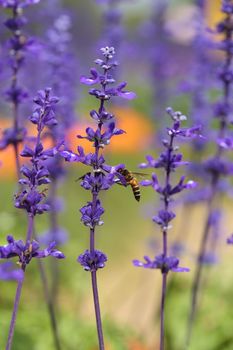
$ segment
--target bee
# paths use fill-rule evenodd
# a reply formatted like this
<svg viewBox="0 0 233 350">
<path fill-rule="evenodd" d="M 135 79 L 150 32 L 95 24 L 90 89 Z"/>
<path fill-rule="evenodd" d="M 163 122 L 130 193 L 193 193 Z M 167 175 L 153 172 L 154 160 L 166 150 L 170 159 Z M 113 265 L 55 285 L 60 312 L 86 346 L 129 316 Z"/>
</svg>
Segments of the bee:
<svg viewBox="0 0 233 350">
<path fill-rule="evenodd" d="M 118 171 L 118 173 L 122 175 L 124 177 L 127 186 L 130 185 L 133 192 L 134 196 L 137 201 L 140 201 L 141 194 L 140 189 L 139 183 L 137 179 L 137 177 L 143 177 L 147 175 L 148 174 L 132 172 L 128 170 L 125 168 L 119 168 Z"/>
<path fill-rule="evenodd" d="M 143 178 L 146 176 L 148 176 L 148 174 L 133 172 L 130 171 L 125 168 L 119 168 L 117 171 L 118 174 L 119 172 L 119 177 L 116 181 L 116 184 L 123 185 L 121 182 L 120 177 L 120 176 L 124 178 L 125 182 L 124 186 L 126 186 L 130 185 L 135 198 L 138 201 L 140 201 L 141 193 L 139 183 L 137 178 L 139 177 Z M 77 179 L 75 181 L 84 180 L 85 176 L 87 175 L 91 175 L 91 172 L 89 172 L 85 174 Z M 105 175 L 104 171 L 98 170 L 94 172 L 100 174 L 102 174 L 104 177 Z"/>
</svg>

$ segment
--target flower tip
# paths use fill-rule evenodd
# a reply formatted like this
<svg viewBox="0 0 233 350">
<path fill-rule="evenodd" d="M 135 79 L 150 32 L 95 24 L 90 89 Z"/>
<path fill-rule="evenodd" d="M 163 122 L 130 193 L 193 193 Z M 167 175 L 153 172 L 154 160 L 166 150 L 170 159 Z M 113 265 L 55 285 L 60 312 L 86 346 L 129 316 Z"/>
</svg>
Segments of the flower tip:
<svg viewBox="0 0 233 350">
<path fill-rule="evenodd" d="M 80 83 L 85 84 L 86 84 L 87 77 L 86 79 L 86 77 L 82 75 L 80 78 Z"/>
<path fill-rule="evenodd" d="M 171 107 L 167 107 L 166 110 L 167 113 L 169 114 L 173 112 L 173 109 Z"/>
<path fill-rule="evenodd" d="M 61 252 L 59 251 L 58 250 L 54 256 L 55 257 L 58 259 L 63 259 L 67 257 Z"/>
<path fill-rule="evenodd" d="M 7 238 L 7 242 L 9 243 L 13 243 L 14 241 L 14 239 L 12 235 L 8 235 Z"/>
<path fill-rule="evenodd" d="M 123 97 L 126 99 L 131 100 L 136 99 L 134 98 L 138 98 L 137 97 L 136 93 L 132 92 L 125 92 Z"/>
<path fill-rule="evenodd" d="M 134 266 L 141 267 L 143 266 L 143 263 L 138 260 L 134 259 L 132 262 Z"/>
<path fill-rule="evenodd" d="M 193 181 L 194 180 L 189 180 L 186 185 L 187 187 L 187 188 L 191 189 L 196 187 L 197 186 L 197 182 Z"/>
</svg>

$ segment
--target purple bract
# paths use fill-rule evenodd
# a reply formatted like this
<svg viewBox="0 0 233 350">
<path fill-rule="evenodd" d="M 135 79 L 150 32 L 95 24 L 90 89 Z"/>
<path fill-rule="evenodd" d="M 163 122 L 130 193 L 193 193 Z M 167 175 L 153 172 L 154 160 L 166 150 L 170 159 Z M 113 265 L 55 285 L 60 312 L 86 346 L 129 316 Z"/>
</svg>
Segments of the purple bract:
<svg viewBox="0 0 233 350">
<path fill-rule="evenodd" d="M 52 256 L 58 259 L 62 259 L 65 258 L 64 254 L 55 248 L 56 244 L 53 242 L 46 248 L 42 250 L 39 249 L 40 247 L 38 242 L 34 241 L 28 241 L 25 243 L 21 240 L 14 240 L 13 236 L 9 235 L 7 238 L 8 245 L 0 246 L 0 259 L 8 259 L 14 257 L 19 257 L 18 263 L 23 271 L 30 262 L 32 258 L 44 258 L 48 256 Z"/>
<path fill-rule="evenodd" d="M 79 255 L 77 261 L 83 266 L 84 270 L 89 271 L 96 271 L 100 268 L 103 268 L 105 265 L 106 260 L 107 262 L 107 256 L 102 252 L 98 250 L 93 250 L 95 251 L 91 252 L 88 250 L 86 250 L 83 254 Z"/>
<path fill-rule="evenodd" d="M 38 133 L 34 147 L 32 148 L 26 145 L 20 155 L 30 159 L 31 165 L 23 165 L 20 170 L 21 174 L 25 177 L 20 178 L 19 183 L 23 185 L 24 189 L 15 195 L 15 206 L 20 209 L 24 209 L 29 213 L 33 215 L 40 214 L 50 209 L 49 205 L 45 203 L 42 203 L 45 197 L 45 191 L 38 191 L 39 186 L 48 184 L 50 181 L 49 177 L 50 175 L 49 171 L 45 162 L 48 158 L 54 157 L 57 152 L 55 148 L 52 148 L 45 150 L 41 140 L 41 134 L 46 126 L 56 125 L 56 122 L 54 108 L 58 101 L 57 97 L 51 95 L 51 89 L 48 88 L 42 91 L 39 91 L 37 96 L 34 100 L 36 106 L 33 113 L 29 118 L 32 123 L 37 125 L 37 129 Z"/>
<path fill-rule="evenodd" d="M 148 256 L 144 256 L 145 262 L 142 262 L 138 260 L 133 260 L 133 264 L 138 267 L 141 267 L 153 269 L 160 269 L 162 274 L 163 273 L 168 273 L 170 270 L 174 272 L 187 272 L 190 270 L 187 268 L 183 267 L 179 267 L 179 259 L 173 256 L 167 257 L 162 256 L 164 255 L 158 255 L 152 261 Z"/>
</svg>

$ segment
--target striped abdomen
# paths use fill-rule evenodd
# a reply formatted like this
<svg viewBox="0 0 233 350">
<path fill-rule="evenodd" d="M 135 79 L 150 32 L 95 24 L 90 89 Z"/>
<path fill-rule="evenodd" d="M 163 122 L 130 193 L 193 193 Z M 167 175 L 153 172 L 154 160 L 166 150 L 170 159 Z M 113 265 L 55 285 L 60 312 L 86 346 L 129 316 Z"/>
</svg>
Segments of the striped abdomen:
<svg viewBox="0 0 233 350">
<path fill-rule="evenodd" d="M 133 175 L 131 172 L 126 169 L 119 169 L 118 171 L 123 175 L 126 181 L 127 185 L 130 185 L 132 189 L 134 196 L 137 201 L 140 201 L 140 188 L 137 180 Z"/>
<path fill-rule="evenodd" d="M 129 186 L 130 184 L 135 198 L 137 201 L 140 201 L 140 188 L 136 178 L 132 176 L 132 178 L 129 182 L 127 180 L 127 183 L 129 183 Z"/>
</svg>

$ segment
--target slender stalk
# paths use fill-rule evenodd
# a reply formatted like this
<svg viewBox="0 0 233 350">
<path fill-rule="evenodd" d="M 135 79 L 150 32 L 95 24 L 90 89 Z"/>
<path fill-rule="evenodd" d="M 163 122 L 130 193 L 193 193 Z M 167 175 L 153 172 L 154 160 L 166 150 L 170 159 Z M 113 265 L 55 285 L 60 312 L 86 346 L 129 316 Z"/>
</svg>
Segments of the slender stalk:
<svg viewBox="0 0 233 350">
<path fill-rule="evenodd" d="M 53 177 L 52 180 L 50 188 L 50 195 L 49 197 L 51 205 L 50 220 L 50 229 L 52 233 L 52 240 L 56 241 L 56 233 L 58 230 L 58 217 L 56 209 L 56 202 L 55 204 L 56 199 L 57 185 L 57 180 Z M 54 258 L 53 260 L 52 258 L 51 263 L 52 280 L 51 285 L 51 295 L 53 295 L 53 300 L 54 306 L 56 303 L 58 294 L 59 276 L 59 270 L 57 262 Z"/>
<path fill-rule="evenodd" d="M 104 345 L 104 341 L 103 334 L 101 317 L 100 308 L 99 298 L 98 294 L 97 279 L 97 275 L 96 271 L 92 271 L 91 273 L 92 281 L 92 286 L 93 294 L 95 309 L 96 321 L 98 337 L 99 344 L 99 348 L 100 350 L 104 350 L 105 349 Z"/>
<path fill-rule="evenodd" d="M 164 348 L 164 332 L 165 326 L 164 328 L 165 314 L 164 316 L 165 310 L 165 303 L 167 284 L 167 272 L 163 272 L 162 275 L 162 287 L 161 306 L 161 312 L 160 319 L 161 317 L 160 332 L 160 350 L 163 350 Z M 165 229 L 163 232 L 163 254 L 165 258 L 167 255 L 167 232 Z"/>
<path fill-rule="evenodd" d="M 161 305 L 161 315 L 160 334 L 160 350 L 163 350 L 164 348 L 164 321 L 165 303 L 166 292 L 167 278 L 167 273 L 163 273 L 162 276 L 162 288 Z"/>
<path fill-rule="evenodd" d="M 29 214 L 28 215 L 28 228 L 26 238 L 26 242 L 29 241 L 31 241 L 33 235 L 34 225 L 34 216 Z"/>
<path fill-rule="evenodd" d="M 94 303 L 95 311 L 96 323 L 98 336 L 99 348 L 100 350 L 104 350 L 105 349 L 104 345 L 104 341 L 102 325 L 100 307 L 98 291 L 97 280 L 97 274 L 96 270 L 91 272 L 92 283 L 92 287 Z M 95 249 L 95 227 L 90 229 L 90 252 L 93 253 Z M 92 197 L 92 211 L 95 212 L 98 196 L 98 192 L 93 192 Z M 99 153 L 99 149 L 97 146 L 95 150 L 96 158 L 97 160 L 98 158 Z M 100 122 L 98 126 L 100 131 L 101 132 L 102 125 Z M 101 101 L 100 111 L 101 110 L 103 109 L 103 101 Z M 98 169 L 98 163 L 95 168 Z"/>
<path fill-rule="evenodd" d="M 9 330 L 7 343 L 6 348 L 6 350 L 10 350 L 12 345 L 12 343 L 15 327 L 17 314 L 23 285 L 25 275 L 25 271 L 23 270 L 24 273 L 23 276 L 18 282 L 15 298 L 11 321 Z M 34 220 L 34 216 L 30 215 L 28 215 L 28 227 L 27 232 L 26 241 L 31 240 L 33 234 Z"/>
<path fill-rule="evenodd" d="M 167 284 L 167 273 L 166 271 L 162 271 L 162 289 L 161 304 L 160 325 L 160 350 L 164 350 L 164 332 L 165 314 L 164 316 L 165 310 L 165 303 Z M 169 184 L 170 180 L 170 176 L 171 168 L 170 170 L 171 161 L 171 157 L 173 149 L 173 144 L 174 138 L 173 134 L 170 139 L 170 142 L 168 150 L 168 156 L 166 172 L 165 186 L 167 187 Z M 163 255 L 165 259 L 167 256 L 167 227 L 163 227 Z M 163 198 L 164 202 L 164 210 L 168 212 L 169 204 L 169 195 L 165 193 Z"/>
<path fill-rule="evenodd" d="M 92 287 L 94 303 L 95 310 L 96 322 L 98 336 L 99 348 L 101 350 L 105 350 L 104 343 L 101 316 L 99 299 L 98 292 L 97 279 L 97 275 L 96 271 L 92 271 L 91 273 L 92 283 Z M 95 248 L 95 231 L 94 229 L 90 229 L 90 253 L 94 252 Z M 96 206 L 97 194 L 93 194 L 93 206 Z"/>
<path fill-rule="evenodd" d="M 97 331 L 98 336 L 99 348 L 100 350 L 104 350 L 105 349 L 104 345 L 104 341 L 102 325 L 100 307 L 98 292 L 97 279 L 97 275 L 96 271 L 91 271 L 92 285 L 95 312 Z M 92 254 L 95 250 L 95 226 L 92 228 L 90 228 L 90 251 Z M 99 189 L 95 188 L 92 193 L 92 210 L 93 214 L 95 212 L 98 198 L 98 190 Z M 96 163 L 93 168 L 94 170 L 98 170 L 99 168 L 98 160 L 99 156 L 99 147 L 96 143 L 95 147 L 95 151 Z M 102 98 L 100 101 L 99 114 L 101 115 L 104 109 L 104 101 Z M 102 122 L 98 122 L 98 128 L 101 135 L 102 127 Z M 103 83 L 102 86 L 104 93 L 105 91 L 105 83 Z M 104 74 L 108 74 L 106 70 L 104 70 Z M 108 63 L 108 60 L 105 62 Z"/>
<path fill-rule="evenodd" d="M 13 311 L 10 325 L 8 337 L 6 348 L 6 350 L 10 350 L 12 345 L 12 343 L 15 327 L 16 320 L 21 294 L 22 289 L 24 280 L 24 276 L 23 274 L 23 278 L 18 281 L 18 283 L 15 298 Z"/>
</svg>

